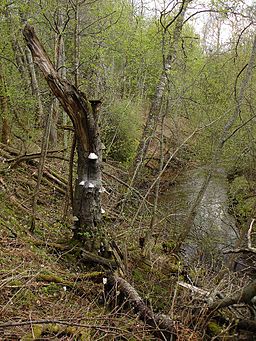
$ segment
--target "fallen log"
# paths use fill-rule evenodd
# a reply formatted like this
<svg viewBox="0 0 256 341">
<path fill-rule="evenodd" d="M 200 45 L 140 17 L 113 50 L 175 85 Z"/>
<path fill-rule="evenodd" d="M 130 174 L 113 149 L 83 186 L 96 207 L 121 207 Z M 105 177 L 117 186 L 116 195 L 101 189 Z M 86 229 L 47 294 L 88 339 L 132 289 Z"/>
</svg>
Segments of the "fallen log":
<svg viewBox="0 0 256 341">
<path fill-rule="evenodd" d="M 118 301 L 121 306 L 124 303 L 129 303 L 134 312 L 139 316 L 137 317 L 147 325 L 153 328 L 153 332 L 161 339 L 166 340 L 171 340 L 173 341 L 177 339 L 177 331 L 179 323 L 174 321 L 169 317 L 167 315 L 154 313 L 145 303 L 133 286 L 124 279 L 116 275 L 106 277 L 105 289 L 105 293 L 110 302 L 114 300 L 114 302 Z"/>
<path fill-rule="evenodd" d="M 233 295 L 216 301 L 209 305 L 209 310 L 213 311 L 222 308 L 228 307 L 235 304 L 244 303 L 249 305 L 253 305 L 255 303 L 256 297 L 256 280 L 253 281 L 253 282 L 244 287 L 241 291 L 236 294 Z"/>
<path fill-rule="evenodd" d="M 108 259 L 105 258 L 94 254 L 90 252 L 86 251 L 83 250 L 82 253 L 80 260 L 83 263 L 97 264 L 107 268 L 111 270 L 113 270 L 117 269 L 118 265 L 117 264 L 114 260 Z"/>
<path fill-rule="evenodd" d="M 122 307 L 123 303 L 128 303 L 132 308 L 142 322 L 143 321 L 147 325 L 153 328 L 154 333 L 160 338 L 164 340 L 176 340 L 177 329 L 182 328 L 181 324 L 175 322 L 166 315 L 162 314 L 156 314 L 147 306 L 134 287 L 129 282 L 113 273 L 113 271 L 117 269 L 118 266 L 114 260 L 106 259 L 102 257 L 81 249 L 78 247 L 82 252 L 80 260 L 84 263 L 97 264 L 109 269 L 111 271 L 106 273 L 97 273 L 97 278 L 102 279 L 104 285 L 105 297 L 109 298 L 109 303 L 117 301 L 113 297 L 118 297 L 118 302 Z M 46 246 L 58 247 L 60 244 L 50 244 Z"/>
</svg>

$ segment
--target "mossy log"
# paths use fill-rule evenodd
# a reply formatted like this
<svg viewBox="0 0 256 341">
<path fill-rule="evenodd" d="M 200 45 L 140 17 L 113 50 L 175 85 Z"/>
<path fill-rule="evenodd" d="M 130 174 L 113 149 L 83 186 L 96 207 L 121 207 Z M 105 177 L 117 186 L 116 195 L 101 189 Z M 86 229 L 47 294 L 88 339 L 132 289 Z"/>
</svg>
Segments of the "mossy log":
<svg viewBox="0 0 256 341">
<path fill-rule="evenodd" d="M 86 263 L 102 265 L 102 266 L 107 268 L 111 270 L 114 270 L 118 268 L 118 266 L 114 260 L 107 259 L 87 251 L 83 251 L 80 260 L 81 262 Z"/>
<path fill-rule="evenodd" d="M 50 323 L 45 325 L 40 324 L 36 324 L 32 326 L 32 332 L 30 332 L 24 335 L 21 339 L 21 341 L 29 341 L 42 339 L 46 340 L 46 337 L 53 338 L 54 336 L 61 337 L 68 337 L 74 339 L 78 339 L 81 341 L 87 341 L 90 336 L 90 329 L 87 329 L 79 327 L 78 328 L 71 325 L 69 326 L 63 327 L 63 326 L 59 324 Z"/>
<path fill-rule="evenodd" d="M 64 285 L 62 286 L 71 287 L 69 288 L 77 287 L 77 282 L 88 281 L 92 281 L 96 283 L 102 283 L 103 278 L 107 275 L 103 272 L 99 272 L 95 271 L 96 272 L 89 272 L 84 274 L 78 275 L 73 275 L 69 277 L 66 279 L 54 274 L 44 274 L 42 273 L 37 275 L 36 278 L 37 281 L 49 282 Z"/>
</svg>

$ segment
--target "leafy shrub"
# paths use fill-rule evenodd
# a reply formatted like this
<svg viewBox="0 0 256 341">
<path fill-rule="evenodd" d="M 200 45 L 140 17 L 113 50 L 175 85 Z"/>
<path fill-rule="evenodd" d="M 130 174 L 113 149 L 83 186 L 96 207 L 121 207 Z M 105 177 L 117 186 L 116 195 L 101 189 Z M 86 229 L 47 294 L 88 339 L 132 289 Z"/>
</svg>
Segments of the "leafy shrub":
<svg viewBox="0 0 256 341">
<path fill-rule="evenodd" d="M 126 162 L 132 159 L 135 153 L 136 149 L 140 136 L 140 130 L 142 118 L 140 113 L 141 109 L 139 104 L 130 100 L 126 99 L 122 99 L 115 102 L 109 106 L 108 113 L 103 114 L 104 118 L 102 133 L 103 133 L 103 140 L 106 148 L 105 155 L 110 157 L 117 161 Z"/>
</svg>

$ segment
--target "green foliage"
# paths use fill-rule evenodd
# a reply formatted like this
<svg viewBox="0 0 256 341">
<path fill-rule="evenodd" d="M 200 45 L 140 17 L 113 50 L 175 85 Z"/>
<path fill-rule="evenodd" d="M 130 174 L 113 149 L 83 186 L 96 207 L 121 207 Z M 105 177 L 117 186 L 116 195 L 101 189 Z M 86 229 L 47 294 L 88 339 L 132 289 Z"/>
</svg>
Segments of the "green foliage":
<svg viewBox="0 0 256 341">
<path fill-rule="evenodd" d="M 245 176 L 237 176 L 233 181 L 230 186 L 229 193 L 230 208 L 231 208 L 233 214 L 242 227 L 246 227 L 248 223 L 248 219 L 252 218 L 254 216 L 255 208 L 256 201 L 254 195 L 252 195 L 252 189 L 255 184 L 250 183 Z"/>
<path fill-rule="evenodd" d="M 109 156 L 118 161 L 127 162 L 132 159 L 136 150 L 140 135 L 140 130 L 142 122 L 141 113 L 141 108 L 138 103 L 122 99 L 124 100 L 119 100 L 111 104 L 109 108 L 109 112 L 105 114 L 103 129 L 103 140 L 106 147 L 106 156 Z"/>
<path fill-rule="evenodd" d="M 62 287 L 59 285 L 53 282 L 52 282 L 46 286 L 42 288 L 42 292 L 47 295 L 51 296 L 55 296 L 62 291 Z"/>
</svg>

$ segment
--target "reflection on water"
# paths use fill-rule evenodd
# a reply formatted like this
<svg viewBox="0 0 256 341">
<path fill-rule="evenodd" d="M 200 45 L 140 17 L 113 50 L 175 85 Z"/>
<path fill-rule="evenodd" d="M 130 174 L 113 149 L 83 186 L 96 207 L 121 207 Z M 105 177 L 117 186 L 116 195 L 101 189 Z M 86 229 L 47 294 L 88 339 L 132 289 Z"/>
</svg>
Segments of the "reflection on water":
<svg viewBox="0 0 256 341">
<path fill-rule="evenodd" d="M 227 190 L 228 190 L 226 178 L 224 172 L 220 170 L 211 179 L 200 205 L 197 210 L 197 214 L 187 243 L 184 251 L 186 255 L 190 257 L 199 255 L 204 256 L 211 254 L 219 254 L 221 258 L 222 249 L 233 246 L 236 239 L 235 224 L 235 220 L 228 212 L 228 201 Z M 177 234 L 182 227 L 186 216 L 192 203 L 194 202 L 204 180 L 206 174 L 201 171 L 196 170 L 185 173 L 180 182 L 176 186 L 165 193 L 163 201 L 169 202 L 169 208 L 173 209 L 177 214 L 173 221 Z"/>
</svg>

